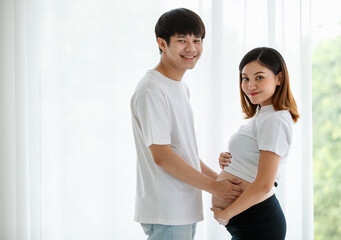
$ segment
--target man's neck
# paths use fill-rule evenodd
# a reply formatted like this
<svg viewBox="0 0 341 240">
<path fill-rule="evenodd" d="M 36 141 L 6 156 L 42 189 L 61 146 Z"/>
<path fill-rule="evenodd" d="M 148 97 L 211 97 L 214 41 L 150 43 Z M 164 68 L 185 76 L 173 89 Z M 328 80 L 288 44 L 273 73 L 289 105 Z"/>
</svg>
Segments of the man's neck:
<svg viewBox="0 0 341 240">
<path fill-rule="evenodd" d="M 172 67 L 168 64 L 161 62 L 153 69 L 159 72 L 168 78 L 177 81 L 181 81 L 185 72 L 186 71 L 181 72 L 177 71 Z"/>
</svg>

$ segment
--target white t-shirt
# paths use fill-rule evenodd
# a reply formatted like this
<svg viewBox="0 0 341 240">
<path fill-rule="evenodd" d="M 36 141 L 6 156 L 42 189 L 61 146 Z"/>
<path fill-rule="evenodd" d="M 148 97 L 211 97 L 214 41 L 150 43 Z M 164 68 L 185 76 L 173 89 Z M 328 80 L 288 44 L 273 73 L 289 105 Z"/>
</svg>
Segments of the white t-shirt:
<svg viewBox="0 0 341 240">
<path fill-rule="evenodd" d="M 238 131 L 232 136 L 229 142 L 229 151 L 232 156 L 231 163 L 224 170 L 251 183 L 255 180 L 257 174 L 260 154 L 260 150 L 270 151 L 275 153 L 281 157 L 279 168 L 276 178 L 277 183 L 280 178 L 280 171 L 282 166 L 286 161 L 289 150 L 292 140 L 293 120 L 289 111 L 285 110 L 275 111 L 272 105 L 268 105 L 262 107 L 255 117 L 250 120 L 248 124 L 242 125 Z"/>
<path fill-rule="evenodd" d="M 187 85 L 184 82 L 171 80 L 155 70 L 150 70 L 139 83 L 131 100 L 132 121 L 137 155 L 137 180 L 135 214 L 135 221 L 145 223 L 172 225 L 180 225 L 191 224 L 203 220 L 202 203 L 202 194 L 200 190 L 173 177 L 155 163 L 148 147 L 153 144 L 162 145 L 166 145 L 170 144 L 173 151 L 181 157 L 190 165 L 197 170 L 201 172 L 200 161 L 198 154 L 197 146 L 194 128 L 192 109 L 189 100 L 189 93 Z"/>
</svg>

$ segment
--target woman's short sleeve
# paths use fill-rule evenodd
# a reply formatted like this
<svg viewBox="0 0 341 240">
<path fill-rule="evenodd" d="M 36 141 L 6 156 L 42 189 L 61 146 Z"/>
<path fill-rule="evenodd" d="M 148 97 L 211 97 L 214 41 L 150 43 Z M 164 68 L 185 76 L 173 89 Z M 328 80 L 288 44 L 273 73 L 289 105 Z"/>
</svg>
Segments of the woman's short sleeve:
<svg viewBox="0 0 341 240">
<path fill-rule="evenodd" d="M 292 139 L 292 135 L 293 121 L 285 116 L 279 114 L 279 115 L 272 116 L 265 119 L 257 125 L 257 142 L 259 150 L 269 151 L 273 152 L 281 157 L 285 156 L 288 152 L 291 144 Z"/>
</svg>

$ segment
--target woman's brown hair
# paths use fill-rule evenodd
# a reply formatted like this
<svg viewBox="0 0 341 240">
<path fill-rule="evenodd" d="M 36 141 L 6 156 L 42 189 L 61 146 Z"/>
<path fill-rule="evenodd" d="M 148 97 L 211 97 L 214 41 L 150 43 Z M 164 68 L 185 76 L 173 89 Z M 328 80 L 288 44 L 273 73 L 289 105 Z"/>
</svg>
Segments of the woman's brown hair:
<svg viewBox="0 0 341 240">
<path fill-rule="evenodd" d="M 281 110 L 288 110 L 290 113 L 295 123 L 299 119 L 299 114 L 297 110 L 297 106 L 294 98 L 290 89 L 289 76 L 285 62 L 283 58 L 279 52 L 274 49 L 265 47 L 259 47 L 261 48 L 256 48 L 248 52 L 243 58 L 240 63 L 239 68 L 240 87 L 241 105 L 243 111 L 246 115 L 245 119 L 252 118 L 256 114 L 259 109 L 258 105 L 252 103 L 242 89 L 242 77 L 241 73 L 244 66 L 251 62 L 256 61 L 256 62 L 272 71 L 276 76 L 282 71 L 282 76 L 280 85 L 276 87 L 275 93 L 272 97 L 272 105 L 276 111 Z"/>
</svg>

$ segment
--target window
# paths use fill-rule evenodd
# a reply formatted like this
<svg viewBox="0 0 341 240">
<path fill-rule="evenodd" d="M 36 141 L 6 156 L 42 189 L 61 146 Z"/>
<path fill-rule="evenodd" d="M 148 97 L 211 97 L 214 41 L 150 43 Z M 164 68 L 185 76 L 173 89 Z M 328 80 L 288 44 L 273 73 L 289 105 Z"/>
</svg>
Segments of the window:
<svg viewBox="0 0 341 240">
<path fill-rule="evenodd" d="M 341 174 L 340 170 L 341 164 L 340 160 L 341 152 L 341 103 L 340 99 L 341 95 L 341 16 L 337 10 L 341 6 L 335 6 L 335 3 L 341 4 L 335 1 L 319 1 L 315 0 L 312 4 L 312 71 L 313 137 L 314 171 L 314 224 L 315 240 L 327 239 L 332 240 L 341 239 L 341 220 L 340 216 L 341 208 L 340 200 L 341 192 L 341 188 L 339 184 L 341 179 Z"/>
</svg>

